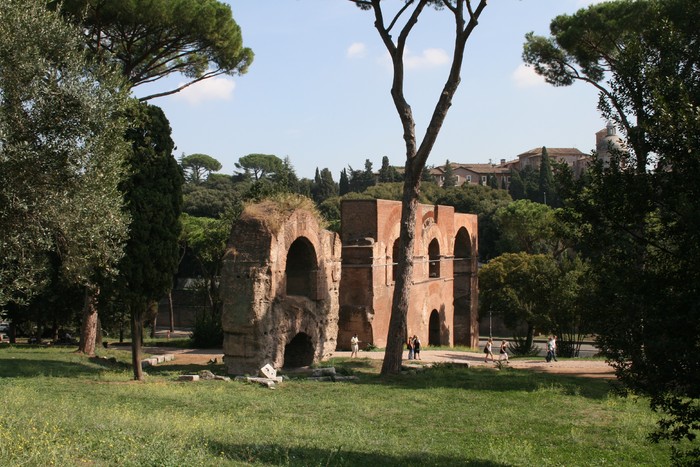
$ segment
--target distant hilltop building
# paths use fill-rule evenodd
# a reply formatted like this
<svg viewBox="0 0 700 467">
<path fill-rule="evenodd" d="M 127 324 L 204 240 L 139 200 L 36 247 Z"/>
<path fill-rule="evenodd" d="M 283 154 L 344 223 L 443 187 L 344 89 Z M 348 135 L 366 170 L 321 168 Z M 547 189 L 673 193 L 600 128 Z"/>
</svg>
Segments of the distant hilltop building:
<svg viewBox="0 0 700 467">
<path fill-rule="evenodd" d="M 510 182 L 510 177 L 512 170 L 523 170 L 528 167 L 537 170 L 541 164 L 543 146 L 531 149 L 516 156 L 518 158 L 508 161 L 502 158 L 499 164 L 491 163 L 449 163 L 456 180 L 455 186 L 460 186 L 466 183 L 481 185 L 488 185 L 491 177 L 495 178 L 496 186 L 500 188 L 507 188 Z M 592 156 L 583 152 L 576 148 L 551 148 L 546 146 L 549 159 L 553 162 L 566 163 L 573 171 L 576 176 L 580 175 L 592 161 Z M 596 152 L 599 159 L 603 160 L 605 165 L 609 165 L 611 150 L 625 150 L 624 142 L 616 133 L 616 129 L 611 122 L 606 127 L 596 133 Z M 437 184 L 442 186 L 445 180 L 447 167 L 443 165 L 432 168 L 430 172 Z"/>
<path fill-rule="evenodd" d="M 605 166 L 609 166 L 611 152 L 615 151 L 626 152 L 626 148 L 624 142 L 621 137 L 616 134 L 616 129 L 612 123 L 608 123 L 605 129 L 600 130 L 596 134 L 596 152 L 599 159 L 602 160 Z"/>
</svg>

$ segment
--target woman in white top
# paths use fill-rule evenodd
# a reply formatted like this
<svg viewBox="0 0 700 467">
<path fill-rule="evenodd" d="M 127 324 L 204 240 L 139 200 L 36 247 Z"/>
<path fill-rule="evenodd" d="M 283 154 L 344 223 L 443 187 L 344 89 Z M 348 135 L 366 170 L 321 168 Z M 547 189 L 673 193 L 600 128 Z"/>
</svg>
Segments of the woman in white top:
<svg viewBox="0 0 700 467">
<path fill-rule="evenodd" d="M 359 346 L 359 340 L 357 334 L 353 334 L 355 335 L 351 338 L 351 359 L 352 357 L 356 357 L 358 356 Z"/>
</svg>

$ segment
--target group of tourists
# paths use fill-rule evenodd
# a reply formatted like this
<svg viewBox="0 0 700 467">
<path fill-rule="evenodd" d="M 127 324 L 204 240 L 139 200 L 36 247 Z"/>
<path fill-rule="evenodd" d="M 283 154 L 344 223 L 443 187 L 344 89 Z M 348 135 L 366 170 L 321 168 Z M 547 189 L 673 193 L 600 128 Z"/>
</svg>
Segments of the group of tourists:
<svg viewBox="0 0 700 467">
<path fill-rule="evenodd" d="M 493 346 L 493 342 L 492 338 L 489 338 L 484 346 L 485 360 L 483 361 L 488 362 L 488 358 L 490 357 L 492 362 L 495 361 L 492 348 Z M 507 364 L 509 356 L 507 352 L 508 344 L 505 340 L 501 342 L 499 353 L 499 361 L 505 360 Z"/>
<path fill-rule="evenodd" d="M 546 362 L 554 361 L 557 362 L 556 353 L 556 342 L 557 336 L 553 335 L 548 337 L 546 347 L 546 356 L 545 358 Z M 485 362 L 488 362 L 489 356 L 492 362 L 494 361 L 494 357 L 492 349 L 493 345 L 493 341 L 490 337 L 484 346 Z M 507 349 L 508 345 L 506 341 L 502 341 L 500 348 L 500 352 L 499 361 L 505 360 L 508 363 L 508 356 Z"/>
<path fill-rule="evenodd" d="M 409 337 L 407 341 L 408 357 L 409 360 L 414 359 L 421 359 L 420 354 L 421 346 L 421 342 L 417 335 L 412 336 L 414 337 Z"/>
<path fill-rule="evenodd" d="M 408 360 L 416 359 L 420 360 L 421 342 L 417 335 L 407 338 Z M 546 347 L 547 352 L 545 358 L 547 363 L 553 360 L 557 363 L 556 352 L 556 340 L 557 336 L 548 336 Z M 485 361 L 483 362 L 487 363 L 489 358 L 495 363 L 495 359 L 493 353 L 493 339 L 489 338 L 484 347 Z M 508 343 L 504 339 L 501 343 L 499 353 L 499 362 L 504 360 L 507 364 L 509 360 L 508 351 Z M 351 357 L 357 357 L 359 349 L 359 340 L 356 333 L 351 339 Z"/>
</svg>

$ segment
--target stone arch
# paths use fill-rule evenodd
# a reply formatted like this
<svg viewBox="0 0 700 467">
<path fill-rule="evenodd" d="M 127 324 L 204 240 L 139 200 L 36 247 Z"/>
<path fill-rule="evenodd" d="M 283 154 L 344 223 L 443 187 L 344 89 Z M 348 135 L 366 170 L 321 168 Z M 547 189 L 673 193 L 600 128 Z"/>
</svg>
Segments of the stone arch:
<svg viewBox="0 0 700 467">
<path fill-rule="evenodd" d="M 439 313 L 436 309 L 433 309 L 430 315 L 429 320 L 429 333 L 428 345 L 433 346 L 439 346 L 442 344 L 441 339 L 441 321 Z"/>
<path fill-rule="evenodd" d="M 286 294 L 302 296 L 313 298 L 316 284 L 316 277 L 318 270 L 316 253 L 313 244 L 305 237 L 299 237 L 290 245 L 287 255 L 285 270 L 286 280 Z"/>
<path fill-rule="evenodd" d="M 428 246 L 428 258 L 429 262 L 428 269 L 428 274 L 430 278 L 440 278 L 440 244 L 437 238 L 433 238 Z"/>
<path fill-rule="evenodd" d="M 315 348 L 311 336 L 303 332 L 299 332 L 285 347 L 284 352 L 284 368 L 296 368 L 309 366 L 314 362 Z"/>
<path fill-rule="evenodd" d="M 471 301 L 472 303 L 472 278 L 473 274 L 472 267 L 472 249 L 471 238 L 468 231 L 465 227 L 461 227 L 456 234 L 454 244 L 453 281 L 454 319 L 454 336 L 455 344 L 471 346 L 472 316 Z"/>
</svg>

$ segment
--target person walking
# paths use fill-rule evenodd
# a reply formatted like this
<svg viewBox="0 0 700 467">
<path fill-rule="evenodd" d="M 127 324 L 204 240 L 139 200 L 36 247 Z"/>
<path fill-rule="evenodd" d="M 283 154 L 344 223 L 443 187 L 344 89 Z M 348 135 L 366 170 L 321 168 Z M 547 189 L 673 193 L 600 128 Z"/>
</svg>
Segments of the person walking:
<svg viewBox="0 0 700 467">
<path fill-rule="evenodd" d="M 490 355 L 492 362 L 494 361 L 494 357 L 492 351 L 492 345 L 493 343 L 492 338 L 489 338 L 486 343 L 484 348 L 485 358 L 485 362 L 487 362 Z"/>
<path fill-rule="evenodd" d="M 556 336 L 548 336 L 546 347 L 547 352 L 546 357 L 546 362 L 550 362 L 551 360 L 558 361 L 556 358 Z"/>
<path fill-rule="evenodd" d="M 351 358 L 357 357 L 358 356 L 359 346 L 359 340 L 357 334 L 354 334 L 352 338 L 351 339 Z"/>
<path fill-rule="evenodd" d="M 504 360 L 508 363 L 509 359 L 507 352 L 507 348 L 508 344 L 505 340 L 501 342 L 500 349 L 499 361 Z"/>
<path fill-rule="evenodd" d="M 408 357 L 408 361 L 414 359 L 414 345 L 413 338 L 409 336 L 407 340 Z"/>
</svg>

